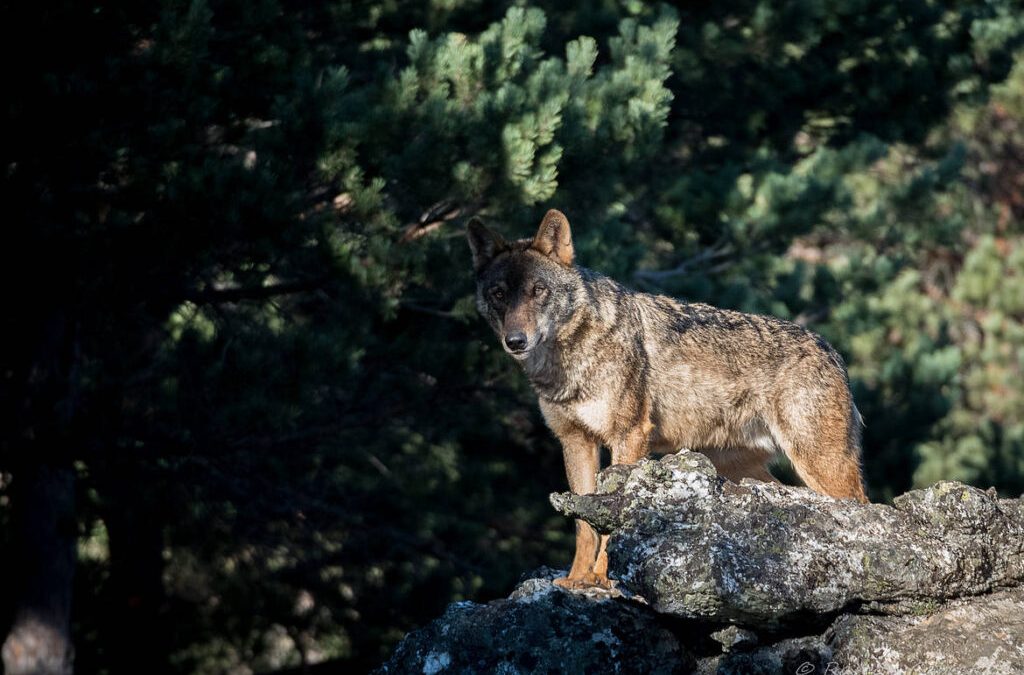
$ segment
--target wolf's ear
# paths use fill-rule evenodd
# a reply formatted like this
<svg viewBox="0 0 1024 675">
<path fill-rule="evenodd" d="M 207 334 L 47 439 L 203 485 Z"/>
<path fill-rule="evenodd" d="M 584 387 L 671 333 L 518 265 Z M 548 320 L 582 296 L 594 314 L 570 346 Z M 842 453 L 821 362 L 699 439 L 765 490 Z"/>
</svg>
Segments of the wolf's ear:
<svg viewBox="0 0 1024 675">
<path fill-rule="evenodd" d="M 541 223 L 537 233 L 532 243 L 532 248 L 566 266 L 572 266 L 574 254 L 571 231 L 568 220 L 564 214 L 557 210 L 552 209 L 547 212 Z"/>
<path fill-rule="evenodd" d="M 473 257 L 474 270 L 478 272 L 492 259 L 499 253 L 509 246 L 502 237 L 485 226 L 479 218 L 473 217 L 467 225 L 467 238 Z"/>
</svg>

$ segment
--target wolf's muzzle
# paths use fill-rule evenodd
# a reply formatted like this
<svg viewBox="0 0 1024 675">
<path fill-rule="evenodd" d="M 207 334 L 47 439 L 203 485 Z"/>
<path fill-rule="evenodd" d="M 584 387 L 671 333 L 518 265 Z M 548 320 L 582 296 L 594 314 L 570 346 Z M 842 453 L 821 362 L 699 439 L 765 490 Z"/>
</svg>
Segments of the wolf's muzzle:
<svg viewBox="0 0 1024 675">
<path fill-rule="evenodd" d="M 526 349 L 528 342 L 527 336 L 522 332 L 513 332 L 505 336 L 504 339 L 505 344 L 509 351 L 514 352 L 521 352 Z"/>
</svg>

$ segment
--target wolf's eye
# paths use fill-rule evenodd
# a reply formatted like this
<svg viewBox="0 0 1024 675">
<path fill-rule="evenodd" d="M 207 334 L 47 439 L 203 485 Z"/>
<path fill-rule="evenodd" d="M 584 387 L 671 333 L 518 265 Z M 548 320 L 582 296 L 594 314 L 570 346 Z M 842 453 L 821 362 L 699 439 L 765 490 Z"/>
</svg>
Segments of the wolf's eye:
<svg viewBox="0 0 1024 675">
<path fill-rule="evenodd" d="M 505 297 L 505 293 L 503 289 L 495 287 L 491 289 L 491 293 L 492 299 L 498 302 L 503 301 Z"/>
<path fill-rule="evenodd" d="M 533 288 L 533 297 L 541 297 L 547 290 L 546 286 L 542 284 L 536 284 Z"/>
</svg>

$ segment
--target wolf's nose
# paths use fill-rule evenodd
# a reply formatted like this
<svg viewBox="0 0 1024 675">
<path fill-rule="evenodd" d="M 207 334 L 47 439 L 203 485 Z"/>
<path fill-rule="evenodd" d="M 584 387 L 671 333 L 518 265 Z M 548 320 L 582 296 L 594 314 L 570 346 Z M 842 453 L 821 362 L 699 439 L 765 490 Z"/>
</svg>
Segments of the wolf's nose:
<svg viewBox="0 0 1024 675">
<path fill-rule="evenodd" d="M 526 348 L 528 340 L 526 335 L 521 332 L 514 332 L 505 336 L 504 341 L 509 350 L 516 352 L 524 350 Z"/>
</svg>

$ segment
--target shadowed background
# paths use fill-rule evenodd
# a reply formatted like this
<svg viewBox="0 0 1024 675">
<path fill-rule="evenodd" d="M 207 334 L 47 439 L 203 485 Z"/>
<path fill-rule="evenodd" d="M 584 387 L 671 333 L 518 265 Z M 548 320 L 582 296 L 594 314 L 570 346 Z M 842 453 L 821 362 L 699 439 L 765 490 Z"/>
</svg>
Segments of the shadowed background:
<svg viewBox="0 0 1024 675">
<path fill-rule="evenodd" d="M 73 643 L 78 672 L 173 673 L 360 671 L 376 666 L 404 633 L 437 615 L 448 601 L 503 596 L 525 570 L 569 561 L 573 529 L 547 504 L 547 493 L 566 488 L 559 447 L 541 421 L 526 381 L 476 314 L 464 223 L 476 214 L 511 236 L 528 236 L 547 208 L 561 208 L 573 224 L 578 261 L 640 289 L 794 320 L 824 335 L 848 360 L 856 400 L 865 418 L 865 472 L 874 501 L 948 477 L 1017 496 L 1024 488 L 1024 24 L 1015 1 L 690 1 L 675 8 L 636 1 L 489 3 L 471 0 L 324 2 L 168 0 L 154 3 L 60 3 L 0 10 L 6 78 L 2 175 L 6 340 L 0 373 L 0 625 L 7 673 L 23 672 L 11 646 L 40 626 L 53 630 L 53 652 Z"/>
</svg>

